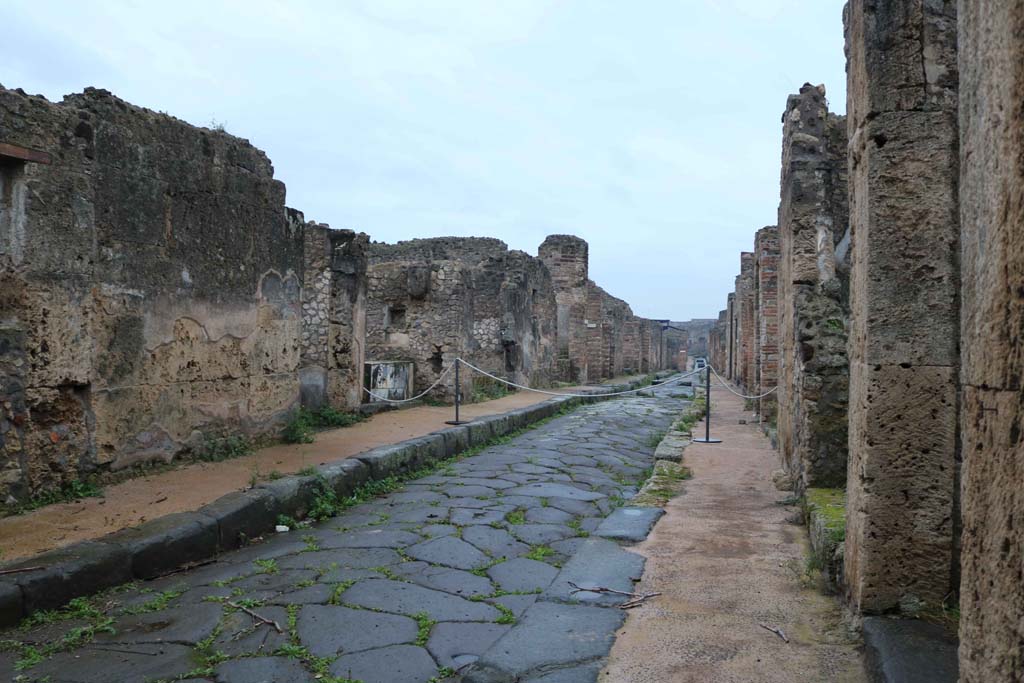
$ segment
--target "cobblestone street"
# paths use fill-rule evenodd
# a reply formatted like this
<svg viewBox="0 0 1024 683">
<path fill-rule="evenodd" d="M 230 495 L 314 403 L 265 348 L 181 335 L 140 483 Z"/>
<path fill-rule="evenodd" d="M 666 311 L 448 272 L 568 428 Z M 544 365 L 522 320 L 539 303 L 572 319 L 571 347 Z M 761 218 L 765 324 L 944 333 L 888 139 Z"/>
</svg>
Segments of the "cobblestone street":
<svg viewBox="0 0 1024 683">
<path fill-rule="evenodd" d="M 420 683 L 463 674 L 466 681 L 594 681 L 624 614 L 613 607 L 624 598 L 603 593 L 575 593 L 569 584 L 629 590 L 642 573 L 643 559 L 604 537 L 607 529 L 638 524 L 645 534 L 661 510 L 622 507 L 647 475 L 658 440 L 683 407 L 679 387 L 664 387 L 649 395 L 586 405 L 406 484 L 399 490 L 358 505 L 322 523 L 278 535 L 194 570 L 76 603 L 61 619 L 49 618 L 27 631 L 1 634 L 33 645 L 42 656 L 31 666 L 32 653 L 0 653 L 0 673 L 56 683 L 184 679 L 228 682 L 359 681 L 366 683 Z"/>
</svg>

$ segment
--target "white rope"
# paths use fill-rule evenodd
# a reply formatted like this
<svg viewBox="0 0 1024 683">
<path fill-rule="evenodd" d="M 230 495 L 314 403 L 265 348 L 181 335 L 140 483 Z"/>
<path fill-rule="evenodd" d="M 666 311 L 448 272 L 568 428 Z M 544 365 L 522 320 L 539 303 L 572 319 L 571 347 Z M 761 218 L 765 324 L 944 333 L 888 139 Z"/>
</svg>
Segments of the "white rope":
<svg viewBox="0 0 1024 683">
<path fill-rule="evenodd" d="M 777 385 L 768 391 L 759 395 L 745 395 L 738 392 L 728 385 L 719 374 L 715 368 L 709 364 L 706 366 L 709 367 L 716 377 L 721 385 L 722 386 L 735 395 L 742 398 L 752 400 L 763 398 L 777 391 L 779 387 Z"/>
<path fill-rule="evenodd" d="M 399 404 L 417 400 L 431 391 L 438 386 L 452 368 L 451 365 L 442 372 L 434 383 L 424 391 L 416 396 L 409 398 L 396 400 L 377 395 L 363 387 L 363 390 L 372 397 L 378 400 L 390 403 Z"/>
<path fill-rule="evenodd" d="M 518 384 L 492 374 L 475 366 L 460 358 L 456 360 L 469 368 L 477 372 L 490 378 L 516 388 L 536 393 L 554 396 L 579 397 L 583 398 L 588 397 L 607 397 L 631 394 L 649 390 L 653 387 L 648 386 L 626 391 L 606 393 L 598 393 L 582 394 L 562 392 L 555 392 L 538 389 L 523 385 Z M 689 373 L 684 374 L 655 386 L 658 388 L 667 386 L 700 372 L 696 370 Z"/>
</svg>

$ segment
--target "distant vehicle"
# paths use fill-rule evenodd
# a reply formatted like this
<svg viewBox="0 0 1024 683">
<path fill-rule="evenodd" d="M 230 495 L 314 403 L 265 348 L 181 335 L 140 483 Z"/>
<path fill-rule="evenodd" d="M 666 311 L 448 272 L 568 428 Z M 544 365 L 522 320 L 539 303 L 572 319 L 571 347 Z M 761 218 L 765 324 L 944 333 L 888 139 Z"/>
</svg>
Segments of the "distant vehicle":
<svg viewBox="0 0 1024 683">
<path fill-rule="evenodd" d="M 707 365 L 705 358 L 700 357 L 694 359 L 694 368 L 698 370 L 704 369 Z"/>
</svg>

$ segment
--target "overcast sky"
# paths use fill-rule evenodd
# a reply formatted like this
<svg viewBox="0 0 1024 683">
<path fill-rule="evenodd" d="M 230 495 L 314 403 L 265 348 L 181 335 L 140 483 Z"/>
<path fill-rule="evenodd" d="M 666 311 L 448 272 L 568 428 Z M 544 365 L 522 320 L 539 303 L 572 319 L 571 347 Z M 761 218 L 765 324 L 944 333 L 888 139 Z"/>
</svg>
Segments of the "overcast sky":
<svg viewBox="0 0 1024 683">
<path fill-rule="evenodd" d="M 832 110 L 846 110 L 841 0 L 375 0 L 200 2 L 5 0 L 0 5 L 0 84 L 57 99 L 88 86 L 102 87 L 135 104 L 164 111 L 201 126 L 216 121 L 267 152 L 288 189 L 288 204 L 314 220 L 363 231 L 379 242 L 441 235 L 494 236 L 533 255 L 547 234 L 572 232 L 590 242 L 591 278 L 643 316 L 676 319 L 717 316 L 738 270 L 740 250 L 752 250 L 754 230 L 776 222 L 782 114 L 787 96 L 806 82 L 826 84 Z"/>
</svg>

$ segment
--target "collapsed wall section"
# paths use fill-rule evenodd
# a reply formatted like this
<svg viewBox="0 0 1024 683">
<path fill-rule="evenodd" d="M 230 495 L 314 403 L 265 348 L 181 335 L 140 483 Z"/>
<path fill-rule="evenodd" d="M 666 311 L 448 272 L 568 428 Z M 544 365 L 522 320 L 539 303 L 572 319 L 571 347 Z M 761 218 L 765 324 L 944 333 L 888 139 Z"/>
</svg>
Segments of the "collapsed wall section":
<svg viewBox="0 0 1024 683">
<path fill-rule="evenodd" d="M 967 683 L 1024 680 L 1024 621 L 1024 583 L 1021 578 L 1024 567 L 1024 417 L 1024 229 L 1024 42 L 1024 1 L 971 0 L 959 3 L 959 69 L 961 84 L 959 101 L 962 301 L 961 315 L 963 486 L 963 515 L 960 641 L 960 677 Z"/>
<path fill-rule="evenodd" d="M 956 9 L 954 0 L 895 0 L 885 3 L 851 0 L 844 15 L 848 64 L 849 185 L 852 244 L 851 276 L 849 458 L 845 568 L 848 596 L 853 608 L 864 612 L 917 611 L 923 607 L 937 608 L 955 588 L 955 556 L 959 331 L 957 66 L 956 61 Z"/>
<path fill-rule="evenodd" d="M 809 487 L 841 487 L 846 483 L 849 382 L 845 271 L 837 270 L 836 245 L 847 232 L 845 119 L 829 114 L 823 86 L 804 85 L 798 94 L 789 96 L 783 119 L 782 169 L 779 214 L 779 316 L 781 343 L 779 385 L 778 443 L 784 466 L 800 492 Z"/>
</svg>

